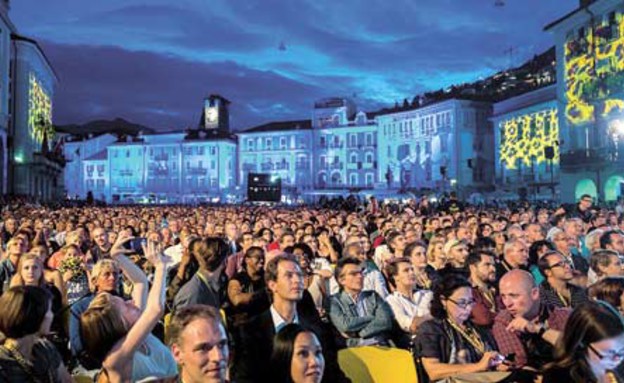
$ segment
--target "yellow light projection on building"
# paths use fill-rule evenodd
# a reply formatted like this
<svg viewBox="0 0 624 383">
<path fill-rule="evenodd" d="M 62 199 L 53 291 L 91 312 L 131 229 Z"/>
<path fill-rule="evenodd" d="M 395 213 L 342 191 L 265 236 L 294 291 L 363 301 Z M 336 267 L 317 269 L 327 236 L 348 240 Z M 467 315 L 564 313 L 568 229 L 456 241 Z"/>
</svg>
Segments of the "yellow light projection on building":
<svg viewBox="0 0 624 383">
<path fill-rule="evenodd" d="M 624 111 L 624 101 L 615 97 L 616 92 L 621 94 L 624 84 L 624 21 L 619 11 L 611 21 L 611 25 L 604 23 L 599 24 L 592 28 L 587 28 L 582 36 L 576 36 L 567 40 L 564 47 L 566 96 L 567 100 L 566 115 L 568 123 L 575 125 L 590 123 L 594 121 L 594 108 L 601 117 L 606 117 L 613 113 L 618 113 Z"/>
<path fill-rule="evenodd" d="M 556 108 L 551 108 L 540 111 L 517 116 L 500 122 L 499 127 L 501 130 L 501 143 L 499 149 L 500 160 L 507 169 L 516 169 L 519 161 L 524 166 L 530 167 L 532 162 L 537 165 L 547 160 L 545 154 L 545 147 L 549 146 L 553 147 L 554 153 L 553 163 L 559 163 L 559 149 L 556 142 L 559 138 L 559 128 L 558 117 Z"/>
<path fill-rule="evenodd" d="M 51 140 L 55 133 L 51 123 L 52 119 L 52 106 L 50 98 L 41 84 L 37 79 L 34 73 L 30 73 L 29 78 L 29 101 L 28 122 L 28 126 L 31 137 L 35 142 L 40 143 L 43 141 L 44 134 L 47 130 L 47 139 Z"/>
</svg>

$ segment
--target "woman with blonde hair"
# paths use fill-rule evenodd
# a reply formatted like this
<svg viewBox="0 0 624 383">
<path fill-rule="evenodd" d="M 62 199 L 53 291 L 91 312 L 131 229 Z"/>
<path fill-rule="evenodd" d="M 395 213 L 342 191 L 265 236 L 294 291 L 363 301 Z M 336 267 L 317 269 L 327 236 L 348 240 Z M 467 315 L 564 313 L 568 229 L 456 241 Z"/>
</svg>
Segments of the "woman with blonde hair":
<svg viewBox="0 0 624 383">
<path fill-rule="evenodd" d="M 167 257 L 162 253 L 160 246 L 149 241 L 144 250 L 146 258 L 154 267 L 154 280 L 146 303 L 137 297 L 132 301 L 125 301 L 121 298 L 106 292 L 98 293 L 80 319 L 80 332 L 84 346 L 91 357 L 101 363 L 102 371 L 99 378 L 105 381 L 124 382 L 128 381 L 139 382 L 148 379 L 158 379 L 171 378 L 177 374 L 177 366 L 168 348 L 150 333 L 164 314 Z"/>
<path fill-rule="evenodd" d="M 427 259 L 429 264 L 436 270 L 442 269 L 446 265 L 447 261 L 446 257 L 444 253 L 444 239 L 436 236 L 431 239 L 427 249 Z"/>
<path fill-rule="evenodd" d="M 39 258 L 44 266 L 43 273 L 45 280 L 50 284 L 54 285 L 58 289 L 61 294 L 63 298 L 63 303 L 67 305 L 67 300 L 65 288 L 65 284 L 62 277 L 61 273 L 57 270 L 51 269 L 47 266 L 47 261 L 49 256 L 49 252 L 47 247 L 42 245 L 36 245 L 31 248 L 29 253 L 34 254 Z"/>
</svg>

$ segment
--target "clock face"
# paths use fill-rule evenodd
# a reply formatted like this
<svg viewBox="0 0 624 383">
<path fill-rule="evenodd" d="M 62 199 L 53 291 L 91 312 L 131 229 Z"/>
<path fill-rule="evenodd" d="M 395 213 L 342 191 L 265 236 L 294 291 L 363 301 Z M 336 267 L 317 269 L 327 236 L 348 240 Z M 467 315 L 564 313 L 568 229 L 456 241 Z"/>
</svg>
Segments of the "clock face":
<svg viewBox="0 0 624 383">
<path fill-rule="evenodd" d="M 206 113 L 207 121 L 210 122 L 216 122 L 218 117 L 218 114 L 216 109 L 208 109 Z"/>
</svg>

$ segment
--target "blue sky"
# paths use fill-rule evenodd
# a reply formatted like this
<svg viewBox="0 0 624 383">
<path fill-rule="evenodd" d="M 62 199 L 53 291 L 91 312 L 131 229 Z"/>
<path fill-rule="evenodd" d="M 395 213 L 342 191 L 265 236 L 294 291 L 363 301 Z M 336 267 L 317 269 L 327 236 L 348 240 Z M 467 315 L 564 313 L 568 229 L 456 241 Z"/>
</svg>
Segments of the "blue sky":
<svg viewBox="0 0 624 383">
<path fill-rule="evenodd" d="M 81 123 L 95 119 L 120 117 L 161 130 L 174 130 L 196 125 L 200 115 L 203 96 L 219 93 L 231 101 L 231 124 L 236 131 L 269 121 L 309 118 L 314 99 L 331 96 L 353 96 L 360 109 L 370 111 L 424 92 L 478 79 L 522 62 L 552 45 L 551 36 L 542 30 L 545 25 L 578 7 L 578 0 L 504 0 L 505 6 L 494 6 L 495 0 L 92 0 L 13 0 L 10 16 L 20 33 L 38 40 L 51 60 L 61 80 L 55 95 L 55 120 L 56 124 Z"/>
</svg>

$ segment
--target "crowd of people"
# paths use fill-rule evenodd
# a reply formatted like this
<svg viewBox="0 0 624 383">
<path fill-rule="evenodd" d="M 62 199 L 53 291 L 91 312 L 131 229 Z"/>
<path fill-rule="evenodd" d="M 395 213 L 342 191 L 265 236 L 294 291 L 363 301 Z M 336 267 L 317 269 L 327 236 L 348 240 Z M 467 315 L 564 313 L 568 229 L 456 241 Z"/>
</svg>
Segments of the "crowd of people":
<svg viewBox="0 0 624 383">
<path fill-rule="evenodd" d="M 624 215 L 621 205 L 614 209 L 595 207 L 590 195 L 581 196 L 577 204 L 551 208 L 519 204 L 513 208 L 470 207 L 453 198 L 435 207 L 426 199 L 388 205 L 374 200 L 344 208 L 259 206 L 98 206 L 48 207 L 22 202 L 5 204 L 0 219 L 0 382 L 71 382 L 76 375 L 89 376 L 99 382 L 349 382 L 337 358 L 341 349 L 372 346 L 399 348 L 411 352 L 419 382 L 536 382 L 618 382 L 624 354 L 624 266 Z"/>
</svg>

